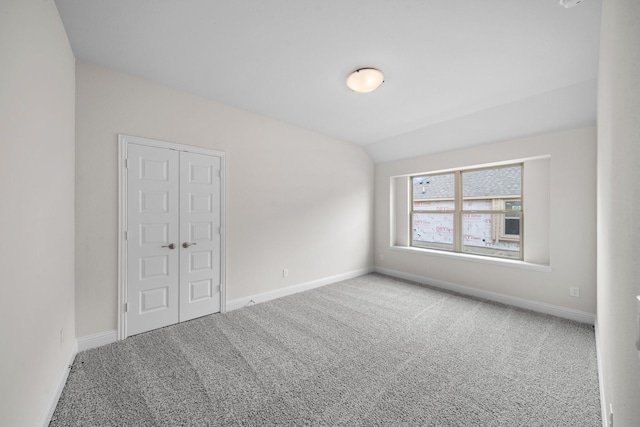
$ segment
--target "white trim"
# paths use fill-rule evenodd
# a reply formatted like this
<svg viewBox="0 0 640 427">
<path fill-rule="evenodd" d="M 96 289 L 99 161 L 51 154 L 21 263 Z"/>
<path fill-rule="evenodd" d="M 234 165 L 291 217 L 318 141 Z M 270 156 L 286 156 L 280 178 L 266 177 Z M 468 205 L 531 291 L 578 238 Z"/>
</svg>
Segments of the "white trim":
<svg viewBox="0 0 640 427">
<path fill-rule="evenodd" d="M 220 272 L 221 276 L 220 291 L 221 295 L 220 306 L 220 313 L 227 312 L 226 301 L 226 204 L 227 200 L 226 191 L 226 153 L 216 150 L 139 137 L 119 134 L 118 139 L 118 179 L 119 199 L 118 234 L 118 291 L 117 340 L 126 339 L 126 314 L 124 310 L 126 302 L 126 279 L 127 257 L 125 234 L 127 227 L 126 218 L 127 206 L 126 181 L 127 183 L 126 168 L 128 145 L 130 143 L 193 153 L 209 155 L 220 157 L 221 165 L 220 169 L 221 193 L 220 240 L 221 244 L 220 257 Z"/>
<path fill-rule="evenodd" d="M 284 288 L 277 289 L 245 297 L 235 299 L 227 302 L 227 311 L 233 311 L 251 305 L 264 302 L 305 291 L 324 286 L 333 283 L 349 279 L 368 274 L 374 271 L 374 267 L 370 267 L 361 269 L 324 278 Z"/>
<path fill-rule="evenodd" d="M 77 339 L 78 351 L 79 352 L 85 351 L 94 348 L 103 346 L 118 341 L 118 330 L 111 330 L 94 334 L 87 336 L 81 337 Z"/>
<path fill-rule="evenodd" d="M 58 379 L 56 389 L 50 397 L 39 425 L 45 427 L 49 425 L 65 385 L 72 365 L 78 352 L 78 344 L 76 339 L 72 346 L 66 362 Z"/>
<path fill-rule="evenodd" d="M 127 185 L 126 166 L 127 158 L 127 143 L 123 135 L 119 135 L 118 152 L 118 191 L 119 199 L 118 222 L 118 288 L 117 311 L 117 331 L 119 340 L 126 338 L 126 316 L 123 311 L 126 300 L 126 288 L 127 246 L 125 236 L 126 230 L 128 229 L 126 220 L 127 192 L 126 193 Z"/>
<path fill-rule="evenodd" d="M 489 264 L 501 266 L 543 272 L 551 272 L 552 268 L 548 265 L 538 264 L 523 261 L 492 257 L 475 255 L 463 253 L 445 251 L 419 248 L 402 246 L 390 246 L 390 250 L 410 253 L 448 258 L 485 264 Z"/>
<path fill-rule="evenodd" d="M 599 383 L 600 396 L 601 408 L 601 418 L 603 427 L 608 427 L 608 423 L 607 402 L 605 394 L 603 370 L 602 347 L 602 341 L 601 341 L 599 325 L 596 317 L 594 322 L 596 350 L 597 364 Z"/>
<path fill-rule="evenodd" d="M 563 307 L 554 305 L 511 296 L 452 283 L 399 271 L 378 267 L 374 270 L 379 273 L 411 281 L 430 286 L 501 303 L 563 318 L 589 324 L 594 324 L 595 320 L 595 315 L 590 313 Z"/>
<path fill-rule="evenodd" d="M 223 157 L 225 156 L 225 152 L 220 151 L 207 148 L 198 147 L 164 141 L 122 134 L 118 135 L 120 144 L 134 143 L 137 144 L 160 148 L 170 149 L 180 151 L 185 151 L 193 153 L 203 154 Z"/>
</svg>

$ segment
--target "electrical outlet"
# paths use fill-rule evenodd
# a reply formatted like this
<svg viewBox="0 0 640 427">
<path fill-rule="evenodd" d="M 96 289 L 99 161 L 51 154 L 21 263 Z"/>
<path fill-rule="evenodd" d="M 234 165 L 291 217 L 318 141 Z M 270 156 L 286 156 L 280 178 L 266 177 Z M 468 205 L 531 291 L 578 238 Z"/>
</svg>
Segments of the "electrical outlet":
<svg viewBox="0 0 640 427">
<path fill-rule="evenodd" d="M 579 297 L 580 295 L 580 288 L 578 287 L 570 287 L 570 293 L 569 291 L 570 296 L 575 297 Z"/>
<path fill-rule="evenodd" d="M 283 268 L 282 273 L 283 278 L 287 278 L 289 275 L 289 271 L 288 269 L 284 269 Z"/>
</svg>

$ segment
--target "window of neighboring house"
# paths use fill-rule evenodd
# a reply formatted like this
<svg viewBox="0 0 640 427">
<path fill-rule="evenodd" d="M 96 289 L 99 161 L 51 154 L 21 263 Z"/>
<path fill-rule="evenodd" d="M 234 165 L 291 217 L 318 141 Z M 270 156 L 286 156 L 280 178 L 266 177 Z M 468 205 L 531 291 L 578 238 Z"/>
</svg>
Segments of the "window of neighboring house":
<svg viewBox="0 0 640 427">
<path fill-rule="evenodd" d="M 523 164 L 498 167 L 457 171 L 439 174 L 427 174 L 411 177 L 412 186 L 411 226 L 411 245 L 415 247 L 470 253 L 480 255 L 517 259 L 523 259 L 522 248 L 523 215 L 522 202 L 522 184 Z"/>
</svg>

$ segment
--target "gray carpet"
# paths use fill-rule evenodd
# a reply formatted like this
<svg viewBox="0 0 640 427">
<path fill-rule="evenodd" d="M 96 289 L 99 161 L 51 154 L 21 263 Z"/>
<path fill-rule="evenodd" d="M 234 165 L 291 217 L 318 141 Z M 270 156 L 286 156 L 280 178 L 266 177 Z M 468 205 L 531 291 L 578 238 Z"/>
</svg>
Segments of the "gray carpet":
<svg viewBox="0 0 640 427">
<path fill-rule="evenodd" d="M 601 426 L 594 334 L 592 326 L 444 292 L 376 274 L 371 274 L 221 315 L 214 315 L 132 337 L 120 342 L 78 354 L 50 426 L 74 426 L 346 425 L 497 426 Z"/>
</svg>

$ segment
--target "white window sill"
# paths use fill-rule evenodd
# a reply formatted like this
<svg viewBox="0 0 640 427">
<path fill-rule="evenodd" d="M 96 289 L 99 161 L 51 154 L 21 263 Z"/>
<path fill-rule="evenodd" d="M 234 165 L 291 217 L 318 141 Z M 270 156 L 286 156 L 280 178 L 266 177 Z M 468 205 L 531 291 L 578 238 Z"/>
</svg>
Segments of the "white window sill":
<svg viewBox="0 0 640 427">
<path fill-rule="evenodd" d="M 416 254 L 420 254 L 467 261 L 472 262 L 529 270 L 543 272 L 551 272 L 552 268 L 548 265 L 538 264 L 523 261 L 498 258 L 461 253 L 411 247 L 401 246 L 390 246 L 391 250 Z"/>
</svg>

